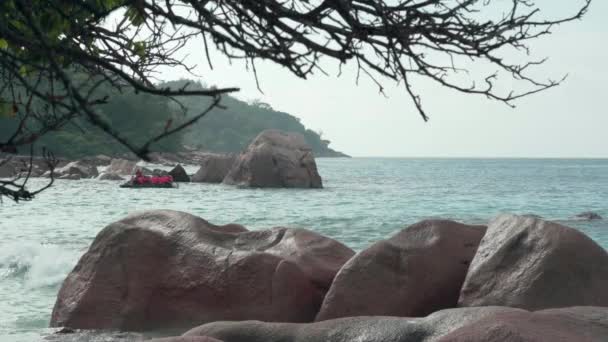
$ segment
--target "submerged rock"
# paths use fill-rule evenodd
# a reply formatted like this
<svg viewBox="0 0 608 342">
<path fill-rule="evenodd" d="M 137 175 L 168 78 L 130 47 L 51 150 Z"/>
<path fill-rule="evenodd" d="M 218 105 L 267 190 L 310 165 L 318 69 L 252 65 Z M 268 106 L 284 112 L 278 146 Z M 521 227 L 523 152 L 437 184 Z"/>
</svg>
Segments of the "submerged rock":
<svg viewBox="0 0 608 342">
<path fill-rule="evenodd" d="M 501 215 L 490 223 L 469 270 L 460 295 L 459 306 L 480 306 L 495 305 L 516 307 L 530 310 L 574 306 L 608 306 L 608 253 L 587 236 L 577 230 L 551 222 L 533 218 L 510 215 Z"/>
<path fill-rule="evenodd" d="M 192 182 L 217 183 L 221 183 L 230 170 L 236 159 L 236 156 L 231 154 L 208 154 L 200 163 L 200 169 L 192 177 Z"/>
<path fill-rule="evenodd" d="M 389 239 L 378 242 L 359 253 L 347 262 L 337 274 L 317 316 L 316 321 L 342 317 L 379 315 L 386 316 L 425 316 L 438 310 L 457 306 L 460 290 L 470 263 L 485 232 L 485 226 L 470 226 L 447 220 L 428 220 L 410 226 Z"/>
<path fill-rule="evenodd" d="M 174 182 L 190 182 L 190 178 L 183 167 L 179 164 L 173 168 L 169 173 L 173 178 Z"/>
<path fill-rule="evenodd" d="M 298 133 L 284 132 L 277 130 L 266 130 L 259 134 L 243 153 L 236 160 L 223 182 L 229 184 L 250 187 L 276 187 L 299 188 L 322 188 L 322 181 L 317 169 L 311 147 L 307 144 L 303 136 Z"/>
<path fill-rule="evenodd" d="M 576 219 L 581 220 L 585 220 L 589 221 L 594 220 L 601 220 L 603 219 L 602 216 L 594 212 L 584 212 L 575 216 Z"/>
<path fill-rule="evenodd" d="M 131 215 L 104 228 L 64 282 L 59 292 L 51 319 L 51 326 L 65 326 L 70 328 L 139 330 L 184 327 L 219 320 L 241 320 L 254 319 L 268 321 L 303 322 L 312 321 L 335 274 L 355 252 L 338 242 L 305 229 L 275 228 L 270 230 L 250 232 L 240 225 L 215 226 L 196 216 L 174 211 L 148 211 Z"/>
</svg>

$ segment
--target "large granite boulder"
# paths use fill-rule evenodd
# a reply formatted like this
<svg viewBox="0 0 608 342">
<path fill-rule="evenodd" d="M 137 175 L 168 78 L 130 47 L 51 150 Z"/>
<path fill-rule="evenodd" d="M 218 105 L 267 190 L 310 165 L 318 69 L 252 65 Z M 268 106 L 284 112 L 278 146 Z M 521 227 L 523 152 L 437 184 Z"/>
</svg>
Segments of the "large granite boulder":
<svg viewBox="0 0 608 342">
<path fill-rule="evenodd" d="M 135 161 L 123 159 L 112 159 L 109 165 L 103 172 L 116 174 L 121 175 L 133 175 L 137 169 L 137 162 Z"/>
<path fill-rule="evenodd" d="M 438 310 L 457 306 L 460 290 L 470 263 L 485 232 L 485 226 L 471 226 L 445 220 L 426 220 L 408 227 L 389 239 L 378 242 L 359 253 L 345 264 L 336 276 L 325 298 L 316 321 L 351 316 L 365 316 L 376 315 L 414 317 L 427 315 Z"/>
<path fill-rule="evenodd" d="M 277 228 L 263 231 L 248 231 L 240 225 L 215 226 L 196 216 L 174 211 L 148 211 L 131 215 L 104 228 L 64 282 L 59 292 L 51 320 L 51 326 L 65 326 L 70 328 L 139 330 L 194 326 L 198 324 L 220 320 L 241 320 L 254 319 L 268 321 L 301 322 L 312 321 L 335 274 L 355 252 L 338 242 L 304 229 Z"/>
<path fill-rule="evenodd" d="M 478 321 L 495 314 L 526 311 L 518 309 L 499 307 L 480 307 L 478 308 L 463 308 L 444 310 L 423 318 L 407 318 L 383 316 L 365 316 L 341 318 L 312 323 L 278 323 L 254 321 L 230 322 L 213 322 L 192 329 L 183 336 L 210 336 L 226 342 L 348 342 L 356 341 L 365 342 L 432 342 L 464 326 L 473 325 Z M 481 340 L 471 340 L 476 342 Z"/>
<path fill-rule="evenodd" d="M 63 167 L 55 169 L 54 173 L 57 178 L 62 179 L 72 179 L 72 180 L 92 178 L 99 176 L 99 173 L 95 165 L 85 161 L 75 161 L 69 163 Z"/>
<path fill-rule="evenodd" d="M 209 154 L 201 161 L 199 170 L 192 176 L 191 180 L 192 182 L 215 183 L 221 183 L 228 173 L 236 159 L 236 156 L 231 154 Z"/>
<path fill-rule="evenodd" d="M 502 215 L 491 222 L 470 267 L 460 295 L 459 306 L 479 306 L 496 305 L 522 308 L 530 310 L 574 306 L 608 306 L 608 253 L 587 236 L 575 229 L 555 223 L 534 218 L 511 215 Z"/>
<path fill-rule="evenodd" d="M 439 339 L 438 342 L 466 342 L 473 341 L 496 342 L 510 341 L 525 342 L 554 342 L 559 341 L 568 342 L 572 341 L 603 342 L 608 340 L 608 309 L 596 307 L 573 307 L 568 308 L 534 312 L 521 311 L 517 312 L 499 312 L 455 330 Z"/>
<path fill-rule="evenodd" d="M 173 168 L 169 173 L 172 177 L 175 182 L 190 182 L 190 178 L 189 176 L 185 170 L 181 165 L 182 164 L 179 164 Z"/>
<path fill-rule="evenodd" d="M 311 148 L 306 142 L 303 136 L 298 133 L 288 133 L 277 130 L 266 130 L 259 134 L 243 153 L 237 159 L 223 182 L 229 184 L 250 187 L 276 187 L 299 188 L 322 188 L 322 181 L 317 169 L 314 157 Z"/>
</svg>

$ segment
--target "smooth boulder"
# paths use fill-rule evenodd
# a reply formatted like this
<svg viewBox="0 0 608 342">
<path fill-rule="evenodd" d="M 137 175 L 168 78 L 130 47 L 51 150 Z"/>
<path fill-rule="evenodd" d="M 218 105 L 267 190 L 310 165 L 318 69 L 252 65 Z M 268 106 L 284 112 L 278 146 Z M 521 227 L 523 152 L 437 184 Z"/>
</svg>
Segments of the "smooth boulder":
<svg viewBox="0 0 608 342">
<path fill-rule="evenodd" d="M 190 178 L 183 167 L 179 163 L 178 165 L 174 167 L 170 172 L 169 170 L 169 175 L 172 176 L 173 180 L 176 182 L 190 182 Z"/>
<path fill-rule="evenodd" d="M 473 341 L 496 342 L 512 341 L 523 342 L 572 342 L 576 341 L 587 342 L 605 342 L 608 338 L 608 309 L 595 307 L 575 307 L 533 312 L 522 311 L 518 312 L 501 312 L 490 315 L 472 324 L 467 325 L 453 331 L 439 339 L 438 342 L 468 342 Z"/>
<path fill-rule="evenodd" d="M 192 182 L 215 183 L 221 183 L 228 173 L 236 159 L 236 156 L 231 154 L 210 154 L 201 160 L 199 170 L 192 176 L 191 180 Z"/>
<path fill-rule="evenodd" d="M 316 318 L 317 321 L 342 317 L 375 315 L 413 317 L 425 316 L 438 310 L 457 306 L 460 290 L 470 263 L 485 232 L 485 226 L 471 226 L 447 220 L 426 220 L 408 227 L 387 240 L 380 241 L 359 253 L 345 264 L 336 276 Z"/>
<path fill-rule="evenodd" d="M 254 321 L 213 322 L 192 329 L 183 336 L 210 336 L 228 342 L 351 342 L 355 341 L 366 342 L 432 342 L 453 331 L 476 322 L 495 313 L 518 312 L 524 310 L 500 307 L 481 307 L 479 308 L 464 308 L 444 310 L 423 318 L 410 318 L 379 316 L 365 316 L 341 318 L 311 323 L 278 323 Z"/>
<path fill-rule="evenodd" d="M 480 306 L 495 305 L 515 307 L 530 310 L 575 306 L 608 306 L 608 253 L 591 239 L 579 231 L 556 223 L 535 218 L 512 215 L 501 215 L 491 222 L 470 267 L 459 298 L 459 306 Z"/>
<path fill-rule="evenodd" d="M 276 130 L 265 130 L 257 136 L 244 152 L 237 158 L 223 182 L 227 184 L 249 187 L 294 188 L 322 188 L 322 181 L 317 169 L 312 150 L 301 134 Z"/>
<path fill-rule="evenodd" d="M 137 169 L 137 163 L 138 162 L 124 159 L 112 159 L 109 165 L 103 172 L 116 174 L 121 175 L 133 175 Z"/>
<path fill-rule="evenodd" d="M 339 242 L 304 229 L 275 228 L 263 231 L 248 231 L 240 225 L 216 226 L 196 216 L 176 211 L 161 210 L 135 213 L 103 229 L 66 279 L 60 289 L 51 319 L 51 326 L 63 326 L 82 329 L 107 329 L 142 330 L 193 326 L 211 321 L 256 319 L 267 321 L 303 322 L 312 321 L 335 274 L 354 252 Z"/>
</svg>

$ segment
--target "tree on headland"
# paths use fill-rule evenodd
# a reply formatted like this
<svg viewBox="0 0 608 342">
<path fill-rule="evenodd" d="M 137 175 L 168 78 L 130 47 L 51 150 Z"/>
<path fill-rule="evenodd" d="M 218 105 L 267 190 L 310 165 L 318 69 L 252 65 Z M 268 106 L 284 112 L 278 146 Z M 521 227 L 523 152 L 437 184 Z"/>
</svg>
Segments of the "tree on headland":
<svg viewBox="0 0 608 342">
<path fill-rule="evenodd" d="M 147 159 L 152 146 L 198 121 L 212 109 L 221 106 L 221 95 L 237 91 L 236 87 L 207 89 L 191 88 L 186 85 L 177 89 L 161 86 L 154 74 L 160 66 L 193 70 L 192 60 L 178 58 L 190 39 L 202 39 L 205 48 L 202 55 L 212 67 L 212 53 L 246 61 L 257 80 L 256 62 L 268 60 L 284 67 L 298 77 L 305 78 L 315 73 L 325 73 L 323 60 L 335 60 L 340 67 L 349 62 L 357 68 L 357 77 L 366 76 L 382 90 L 383 80 L 392 80 L 401 84 L 424 120 L 429 119 L 413 83 L 418 78 L 431 80 L 442 86 L 464 93 L 481 95 L 511 105 L 514 100 L 558 85 L 561 80 L 537 79 L 530 70 L 544 61 L 512 55 L 513 50 L 527 56 L 529 40 L 549 34 L 553 26 L 581 18 L 590 6 L 591 0 L 582 0 L 572 15 L 559 18 L 545 18 L 532 0 L 493 1 L 487 0 L 219 0 L 2 0 L 0 4 L 0 114 L 14 120 L 13 130 L 0 134 L 0 152 L 16 154 L 23 146 L 33 151 L 33 145 L 49 132 L 65 129 L 79 120 L 100 131 L 143 159 Z M 179 105 L 183 97 L 204 96 L 213 99 L 208 107 L 178 123 L 167 121 L 161 130 L 142 142 L 133 142 L 123 129 L 109 121 L 101 108 L 123 92 L 133 92 L 170 99 Z M 35 193 L 26 190 L 25 182 L 0 181 L 0 197 L 7 196 L 16 201 L 31 199 Z M 465 73 L 470 63 L 490 66 L 498 71 L 487 74 Z M 514 90 L 501 91 L 505 77 L 518 83 Z M 53 167 L 52 154 L 46 153 L 49 167 Z"/>
</svg>

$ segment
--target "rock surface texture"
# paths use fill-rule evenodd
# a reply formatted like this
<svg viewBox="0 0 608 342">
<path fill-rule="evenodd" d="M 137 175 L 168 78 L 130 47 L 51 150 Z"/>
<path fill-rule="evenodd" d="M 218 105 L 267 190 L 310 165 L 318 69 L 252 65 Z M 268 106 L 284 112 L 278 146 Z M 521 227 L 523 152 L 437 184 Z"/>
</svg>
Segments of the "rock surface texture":
<svg viewBox="0 0 608 342">
<path fill-rule="evenodd" d="M 490 223 L 471 265 L 461 292 L 459 302 L 459 306 L 482 306 L 495 305 L 515 307 L 530 310 L 576 306 L 608 306 L 608 253 L 600 246 L 578 230 L 535 218 L 510 215 L 501 215 Z"/>
<path fill-rule="evenodd" d="M 439 339 L 438 342 L 468 342 L 473 341 L 496 342 L 510 341 L 521 342 L 600 342 L 608 340 L 608 309 L 593 307 L 574 307 L 570 308 L 558 309 L 534 312 L 502 312 L 491 315 L 478 321 L 473 324 L 467 325 L 455 330 Z"/>
<path fill-rule="evenodd" d="M 215 183 L 221 183 L 228 173 L 236 159 L 236 155 L 226 154 L 210 154 L 200 161 L 200 169 L 192 176 L 191 180 L 192 182 Z"/>
<path fill-rule="evenodd" d="M 359 253 L 345 264 L 336 276 L 317 317 L 317 321 L 341 317 L 378 315 L 412 317 L 424 316 L 441 309 L 456 307 L 461 287 L 471 262 L 486 228 L 482 226 L 470 226 L 447 220 L 428 220 L 410 226 L 389 239 L 378 242 Z"/>
<path fill-rule="evenodd" d="M 61 288 L 52 314 L 51 325 L 83 329 L 110 329 L 139 330 L 194 326 L 202 323 L 223 320 L 243 320 L 254 319 L 266 321 L 301 322 L 312 321 L 335 274 L 354 252 L 338 242 L 305 229 L 275 228 L 263 231 L 248 231 L 240 225 L 215 226 L 196 216 L 176 211 L 148 211 L 131 215 L 104 228 L 64 282 Z"/>
<path fill-rule="evenodd" d="M 504 307 L 475 307 L 443 310 L 423 318 L 373 317 L 350 317 L 305 324 L 285 323 L 267 323 L 256 321 L 234 322 L 214 322 L 192 329 L 183 335 L 188 336 L 210 336 L 228 342 L 349 342 L 355 341 L 374 342 L 538 342 L 605 342 L 608 335 L 608 308 L 581 307 L 559 309 L 532 313 L 524 310 Z"/>
<path fill-rule="evenodd" d="M 277 130 L 266 130 L 259 134 L 243 153 L 236 160 L 223 182 L 229 184 L 250 187 L 276 187 L 299 188 L 322 188 L 322 181 L 317 169 L 311 147 L 307 144 L 303 136 L 297 133 L 288 133 Z"/>
</svg>

